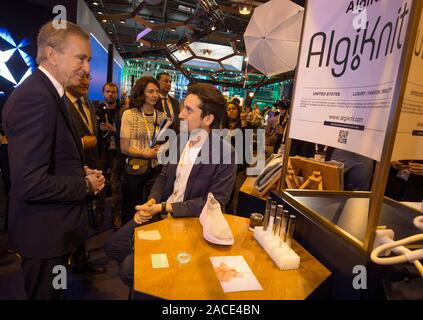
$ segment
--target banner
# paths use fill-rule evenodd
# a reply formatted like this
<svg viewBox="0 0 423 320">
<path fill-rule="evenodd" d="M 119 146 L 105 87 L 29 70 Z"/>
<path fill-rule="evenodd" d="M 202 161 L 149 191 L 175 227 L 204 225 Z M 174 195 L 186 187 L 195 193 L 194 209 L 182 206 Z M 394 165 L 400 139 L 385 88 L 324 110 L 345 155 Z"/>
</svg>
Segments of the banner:
<svg viewBox="0 0 423 320">
<path fill-rule="evenodd" d="M 352 1 L 314 0 L 308 2 L 297 74 L 290 131 L 290 138 L 318 143 L 350 151 L 380 161 L 396 83 L 410 16 L 412 0 L 360 0 Z"/>
<path fill-rule="evenodd" d="M 413 48 L 413 54 L 403 102 L 392 156 L 392 160 L 423 160 L 423 13 L 420 17 L 419 26 Z"/>
</svg>

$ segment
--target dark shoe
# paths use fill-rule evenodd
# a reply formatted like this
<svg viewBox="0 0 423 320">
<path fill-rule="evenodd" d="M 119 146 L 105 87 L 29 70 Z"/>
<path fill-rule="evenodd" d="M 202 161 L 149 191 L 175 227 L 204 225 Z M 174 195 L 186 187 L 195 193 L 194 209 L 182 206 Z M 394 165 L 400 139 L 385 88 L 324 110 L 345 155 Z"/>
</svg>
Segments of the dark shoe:
<svg viewBox="0 0 423 320">
<path fill-rule="evenodd" d="M 105 267 L 89 262 L 87 262 L 81 266 L 75 267 L 72 268 L 72 272 L 75 274 L 92 273 L 97 274 L 101 274 L 106 272 L 107 271 Z"/>
<path fill-rule="evenodd" d="M 115 231 L 119 230 L 122 226 L 122 222 L 120 217 L 119 215 L 115 215 L 113 221 L 113 227 L 114 231 Z"/>
</svg>

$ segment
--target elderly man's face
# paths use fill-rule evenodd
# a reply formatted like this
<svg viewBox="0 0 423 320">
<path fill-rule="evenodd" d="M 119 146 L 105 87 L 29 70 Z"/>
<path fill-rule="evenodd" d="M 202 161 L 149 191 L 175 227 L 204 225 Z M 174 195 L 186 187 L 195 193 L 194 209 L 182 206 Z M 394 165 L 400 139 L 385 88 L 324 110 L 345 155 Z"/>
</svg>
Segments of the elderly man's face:
<svg viewBox="0 0 423 320">
<path fill-rule="evenodd" d="M 91 51 L 90 44 L 88 40 L 76 35 L 69 35 L 65 40 L 65 42 L 62 48 L 52 48 L 55 52 L 55 56 L 56 70 L 62 84 L 66 87 L 78 87 L 86 75 L 89 74 L 90 70 L 89 62 L 91 58 Z"/>
<path fill-rule="evenodd" d="M 79 84 L 75 86 L 68 86 L 67 89 L 71 94 L 77 98 L 81 97 L 82 96 L 86 96 L 88 93 L 89 83 L 90 79 L 90 75 L 88 74 L 87 74 L 83 76 Z"/>
</svg>

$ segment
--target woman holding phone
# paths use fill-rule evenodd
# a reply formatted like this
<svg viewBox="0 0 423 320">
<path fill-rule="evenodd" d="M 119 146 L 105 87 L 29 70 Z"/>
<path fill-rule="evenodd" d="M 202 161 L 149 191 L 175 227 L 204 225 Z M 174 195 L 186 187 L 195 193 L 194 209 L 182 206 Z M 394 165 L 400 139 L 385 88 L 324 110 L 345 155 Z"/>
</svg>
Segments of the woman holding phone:
<svg viewBox="0 0 423 320">
<path fill-rule="evenodd" d="M 133 90 L 133 94 L 129 103 L 129 109 L 124 112 L 122 117 L 120 141 L 122 153 L 127 156 L 123 175 L 122 188 L 122 223 L 124 224 L 133 218 L 135 211 L 135 206 L 141 203 L 145 203 L 155 179 L 159 173 L 157 158 L 158 146 L 150 148 L 155 135 L 159 132 L 160 125 L 167 116 L 162 112 L 158 111 L 154 108 L 160 96 L 160 91 L 158 81 L 152 77 L 142 77 L 136 83 Z"/>
</svg>

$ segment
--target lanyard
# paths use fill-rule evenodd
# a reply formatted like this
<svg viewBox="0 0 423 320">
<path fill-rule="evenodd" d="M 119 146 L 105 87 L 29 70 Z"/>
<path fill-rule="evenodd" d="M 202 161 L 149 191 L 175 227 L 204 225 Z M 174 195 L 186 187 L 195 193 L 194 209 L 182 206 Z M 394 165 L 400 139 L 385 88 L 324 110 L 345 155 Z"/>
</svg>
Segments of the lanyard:
<svg viewBox="0 0 423 320">
<path fill-rule="evenodd" d="M 148 123 L 146 119 L 146 116 L 144 112 L 141 112 L 143 116 L 143 119 L 147 129 L 148 138 L 149 142 L 149 145 L 151 145 L 152 141 L 152 139 Z M 154 111 L 154 120 L 153 139 L 155 135 L 156 134 L 157 126 L 157 114 L 155 110 Z"/>
</svg>

